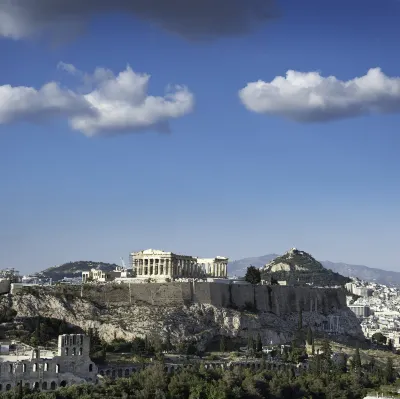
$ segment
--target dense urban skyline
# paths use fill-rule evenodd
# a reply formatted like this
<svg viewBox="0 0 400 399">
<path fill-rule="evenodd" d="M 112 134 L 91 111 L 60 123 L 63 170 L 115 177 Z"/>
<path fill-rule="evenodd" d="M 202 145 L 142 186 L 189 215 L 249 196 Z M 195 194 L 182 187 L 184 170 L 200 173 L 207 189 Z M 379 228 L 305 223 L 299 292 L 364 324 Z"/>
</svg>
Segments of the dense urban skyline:
<svg viewBox="0 0 400 399">
<path fill-rule="evenodd" d="M 398 44 L 400 3 L 393 0 L 322 3 L 316 0 L 307 0 L 299 4 L 282 0 L 266 19 L 251 30 L 242 16 L 254 10 L 241 8 L 234 1 L 231 14 L 214 12 L 209 27 L 184 8 L 165 13 L 157 2 L 138 19 L 136 9 L 124 9 L 124 1 L 114 2 L 122 7 L 106 15 L 99 9 L 71 10 L 73 18 L 62 20 L 57 29 L 45 32 L 46 18 L 57 20 L 59 13 L 55 6 L 38 19 L 39 1 L 19 14 L 11 6 L 0 5 L 0 51 L 4 55 L 0 68 L 0 266 L 29 272 L 76 260 L 115 262 L 135 250 L 154 248 L 205 257 L 220 255 L 234 259 L 284 252 L 293 246 L 308 252 L 318 259 L 344 262 L 400 271 L 397 243 L 400 231 L 399 131 L 400 91 Z M 202 3 L 199 15 L 211 15 L 206 1 Z M 211 38 L 199 40 L 205 29 L 212 32 Z M 163 97 L 170 84 L 169 96 Z"/>
</svg>

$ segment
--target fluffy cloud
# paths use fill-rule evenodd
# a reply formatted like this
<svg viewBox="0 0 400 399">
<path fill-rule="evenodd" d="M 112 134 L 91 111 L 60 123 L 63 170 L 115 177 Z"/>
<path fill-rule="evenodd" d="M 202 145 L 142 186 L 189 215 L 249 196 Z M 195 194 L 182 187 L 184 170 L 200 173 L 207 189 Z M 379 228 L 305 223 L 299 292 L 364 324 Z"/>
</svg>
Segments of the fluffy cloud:
<svg viewBox="0 0 400 399">
<path fill-rule="evenodd" d="M 276 77 L 270 82 L 259 81 L 249 83 L 239 91 L 239 96 L 242 102 L 248 110 L 258 113 L 274 115 L 301 122 L 314 122 L 325 121 L 378 113 L 395 113 L 400 112 L 400 77 L 387 77 L 379 68 L 369 69 L 366 75 L 346 81 L 342 81 L 333 76 L 323 77 L 317 72 L 304 73 L 290 70 L 286 73 L 286 77 Z"/>
<path fill-rule="evenodd" d="M 241 34 L 251 31 L 256 26 L 275 16 L 273 0 L 152 0 L 5 0 L 0 2 L 0 36 L 18 39 L 30 36 L 47 29 L 63 30 L 63 33 L 76 31 L 93 15 L 120 12 L 152 23 L 172 32 L 191 38 L 199 38 Z"/>
<path fill-rule="evenodd" d="M 171 87 L 164 97 L 148 96 L 149 75 L 135 73 L 129 66 L 115 77 L 112 71 L 98 67 L 92 75 L 85 74 L 78 70 L 73 65 L 61 63 L 60 67 L 66 71 L 83 79 L 86 90 L 82 93 L 64 88 L 55 82 L 48 83 L 39 89 L 28 87 L 13 87 L 9 85 L 0 86 L 0 124 L 5 124 L 23 121 L 44 121 L 51 118 L 58 117 L 66 118 L 73 129 L 80 131 L 89 136 L 101 134 L 110 134 L 148 129 L 167 131 L 169 119 L 182 117 L 192 111 L 194 104 L 194 97 L 186 87 L 180 86 Z"/>
</svg>

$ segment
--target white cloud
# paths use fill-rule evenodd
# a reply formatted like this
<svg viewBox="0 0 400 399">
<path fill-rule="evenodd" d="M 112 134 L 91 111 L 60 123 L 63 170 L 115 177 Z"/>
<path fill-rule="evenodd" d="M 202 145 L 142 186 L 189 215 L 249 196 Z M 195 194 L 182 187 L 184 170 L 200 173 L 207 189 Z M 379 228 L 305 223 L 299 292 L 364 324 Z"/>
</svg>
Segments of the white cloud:
<svg viewBox="0 0 400 399">
<path fill-rule="evenodd" d="M 396 113 L 400 112 L 400 77 L 387 77 L 378 67 L 369 70 L 366 75 L 346 81 L 342 81 L 333 76 L 322 77 L 319 72 L 312 72 L 306 73 L 290 70 L 286 73 L 286 77 L 279 76 L 274 78 L 271 82 L 258 81 L 249 83 L 239 91 L 240 100 L 248 110 L 258 113 L 274 115 L 301 122 L 313 122 L 326 121 L 372 114 Z"/>
<path fill-rule="evenodd" d="M 251 31 L 257 26 L 274 17 L 276 14 L 273 0 L 141 0 L 0 0 L 0 36 L 16 39 L 26 38 L 50 29 L 65 36 L 75 34 L 90 18 L 99 14 L 109 14 L 117 12 L 155 24 L 168 31 L 173 32 L 188 38 L 196 38 L 226 36 L 241 34 Z"/>
<path fill-rule="evenodd" d="M 168 120 L 181 117 L 191 112 L 194 105 L 194 96 L 185 86 L 176 86 L 171 88 L 165 96 L 152 96 L 148 94 L 149 75 L 135 73 L 129 66 L 116 76 L 109 70 L 97 68 L 93 75 L 84 74 L 72 65 L 60 63 L 59 67 L 82 79 L 86 87 L 90 85 L 91 89 L 84 94 L 64 88 L 55 82 L 48 83 L 39 89 L 28 87 L 13 87 L 9 85 L 0 86 L 0 124 L 5 124 L 23 121 L 44 121 L 51 118 L 58 117 L 66 118 L 73 129 L 80 131 L 89 136 L 104 134 L 110 134 L 148 129 L 168 130 Z"/>
</svg>

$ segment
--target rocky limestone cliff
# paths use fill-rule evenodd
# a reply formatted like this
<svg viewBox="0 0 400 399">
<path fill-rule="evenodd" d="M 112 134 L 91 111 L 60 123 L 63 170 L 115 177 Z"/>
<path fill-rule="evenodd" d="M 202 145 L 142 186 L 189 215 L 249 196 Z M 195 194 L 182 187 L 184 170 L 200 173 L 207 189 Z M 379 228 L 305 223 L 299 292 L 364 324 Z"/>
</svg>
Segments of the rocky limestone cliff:
<svg viewBox="0 0 400 399">
<path fill-rule="evenodd" d="M 62 319 L 85 330 L 95 327 L 101 337 L 108 342 L 116 338 L 121 338 L 129 340 L 135 337 L 155 334 L 166 340 L 167 335 L 173 344 L 185 341 L 195 342 L 199 349 L 204 349 L 215 338 L 221 335 L 238 339 L 245 342 L 248 336 L 256 336 L 259 332 L 264 343 L 283 343 L 291 340 L 297 328 L 299 316 L 296 311 L 278 315 L 273 312 L 265 311 L 251 312 L 243 310 L 238 310 L 201 303 L 182 304 L 167 306 L 154 305 L 143 303 L 111 303 L 100 305 L 93 301 L 78 296 L 68 297 L 61 295 L 56 295 L 42 291 L 39 296 L 37 292 L 19 293 L 12 296 L 12 308 L 17 312 L 19 317 L 31 317 L 42 316 Z M 333 309 L 330 315 L 340 316 L 340 326 L 342 334 L 354 337 L 362 338 L 362 332 L 358 321 L 352 312 L 346 307 Z M 304 327 L 309 325 L 320 331 L 328 321 L 329 314 L 324 314 L 308 309 L 302 313 Z M 3 296 L 0 303 L 0 308 L 9 306 L 9 299 Z"/>
</svg>

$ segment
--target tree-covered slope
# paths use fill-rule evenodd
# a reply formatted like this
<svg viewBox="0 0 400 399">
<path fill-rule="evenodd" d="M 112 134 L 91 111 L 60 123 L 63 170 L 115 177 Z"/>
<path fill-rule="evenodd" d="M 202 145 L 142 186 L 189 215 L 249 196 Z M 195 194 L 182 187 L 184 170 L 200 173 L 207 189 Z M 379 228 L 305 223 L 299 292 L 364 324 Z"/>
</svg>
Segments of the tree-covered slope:
<svg viewBox="0 0 400 399">
<path fill-rule="evenodd" d="M 261 270 L 263 279 L 267 279 L 272 278 L 276 280 L 285 280 L 292 285 L 300 285 L 309 284 L 317 286 L 332 286 L 343 285 L 351 280 L 326 268 L 309 254 L 294 248 L 280 256 L 279 256 L 265 265 Z"/>
<path fill-rule="evenodd" d="M 72 277 L 80 277 L 83 271 L 88 271 L 92 269 L 92 268 L 106 271 L 110 271 L 115 269 L 117 265 L 103 262 L 85 261 L 77 261 L 73 262 L 70 262 L 57 266 L 52 267 L 44 270 L 36 274 L 42 277 L 47 278 L 51 278 L 55 281 L 61 280 L 65 277 L 71 278 Z"/>
</svg>

